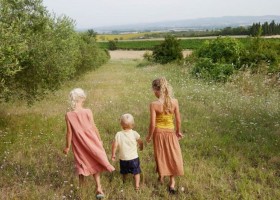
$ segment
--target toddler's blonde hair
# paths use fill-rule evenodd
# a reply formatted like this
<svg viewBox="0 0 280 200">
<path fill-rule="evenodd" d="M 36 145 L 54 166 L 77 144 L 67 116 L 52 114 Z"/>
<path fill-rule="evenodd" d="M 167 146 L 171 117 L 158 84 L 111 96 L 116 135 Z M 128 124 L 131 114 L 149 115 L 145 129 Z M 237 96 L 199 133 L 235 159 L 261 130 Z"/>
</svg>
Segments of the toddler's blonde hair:
<svg viewBox="0 0 280 200">
<path fill-rule="evenodd" d="M 84 91 L 85 90 L 83 90 L 80 88 L 76 88 L 72 90 L 69 95 L 70 105 L 72 110 L 74 110 L 76 106 L 76 104 L 81 98 L 86 99 L 86 95 Z"/>
<path fill-rule="evenodd" d="M 124 114 L 120 117 L 120 123 L 123 129 L 132 129 L 134 126 L 134 119 L 132 115 L 128 113 Z"/>
</svg>

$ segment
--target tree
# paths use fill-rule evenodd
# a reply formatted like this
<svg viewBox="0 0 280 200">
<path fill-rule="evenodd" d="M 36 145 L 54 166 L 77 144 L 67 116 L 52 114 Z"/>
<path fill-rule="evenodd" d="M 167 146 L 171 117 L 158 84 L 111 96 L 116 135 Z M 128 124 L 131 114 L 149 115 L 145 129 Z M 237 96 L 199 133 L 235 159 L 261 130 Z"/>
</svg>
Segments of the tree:
<svg viewBox="0 0 280 200">
<path fill-rule="evenodd" d="M 55 90 L 60 86 L 63 81 L 67 80 L 76 75 L 81 71 L 85 72 L 84 68 L 89 69 L 94 69 L 98 65 L 103 64 L 104 60 L 108 60 L 108 56 L 105 52 L 98 49 L 95 44 L 95 32 L 90 30 L 87 34 L 86 39 L 75 31 L 74 25 L 74 21 L 65 16 L 57 18 L 49 14 L 45 7 L 42 4 L 42 0 L 19 0 L 15 1 L 9 0 L 0 0 L 0 95 L 0 100 L 7 100 L 17 97 L 32 102 L 43 97 L 47 92 Z M 87 67 L 84 67 L 86 63 Z"/>
<path fill-rule="evenodd" d="M 164 64 L 177 60 L 181 60 L 183 58 L 182 49 L 180 45 L 180 42 L 175 37 L 171 35 L 167 35 L 165 38 L 165 40 L 159 45 L 155 46 L 152 53 L 154 61 L 159 63 Z"/>
</svg>

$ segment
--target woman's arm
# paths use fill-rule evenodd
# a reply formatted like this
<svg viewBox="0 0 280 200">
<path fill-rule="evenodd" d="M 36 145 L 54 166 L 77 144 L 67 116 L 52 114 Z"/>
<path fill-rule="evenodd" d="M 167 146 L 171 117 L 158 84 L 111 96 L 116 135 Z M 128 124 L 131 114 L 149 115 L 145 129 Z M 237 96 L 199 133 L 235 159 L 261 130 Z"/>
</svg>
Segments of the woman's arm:
<svg viewBox="0 0 280 200">
<path fill-rule="evenodd" d="M 184 136 L 183 135 L 181 132 L 181 118 L 179 109 L 179 105 L 178 100 L 175 100 L 174 105 L 175 103 L 175 111 L 174 109 L 175 116 L 176 132 L 177 137 L 180 139 Z"/>
<path fill-rule="evenodd" d="M 98 130 L 95 124 L 93 117 L 92 111 L 89 109 L 89 113 L 90 121 L 93 126 L 93 129 L 94 131 L 97 135 L 100 141 L 102 141 Z"/>
<path fill-rule="evenodd" d="M 156 111 L 155 111 L 153 103 L 151 103 L 150 106 L 150 120 L 149 133 L 147 137 L 146 136 L 146 141 L 149 142 L 151 141 L 153 133 L 154 133 L 156 120 Z"/>
<path fill-rule="evenodd" d="M 72 131 L 70 123 L 67 117 L 67 114 L 65 117 L 67 129 L 66 138 L 66 146 L 63 151 L 66 155 L 67 155 L 70 149 L 72 138 Z"/>
</svg>

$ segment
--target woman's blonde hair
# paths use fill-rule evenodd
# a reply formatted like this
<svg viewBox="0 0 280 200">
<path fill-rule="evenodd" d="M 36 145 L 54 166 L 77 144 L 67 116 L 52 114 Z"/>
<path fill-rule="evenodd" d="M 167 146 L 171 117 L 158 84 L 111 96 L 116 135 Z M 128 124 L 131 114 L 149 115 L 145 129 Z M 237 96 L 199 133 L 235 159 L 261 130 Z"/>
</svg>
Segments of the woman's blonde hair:
<svg viewBox="0 0 280 200">
<path fill-rule="evenodd" d="M 72 90 L 69 95 L 70 105 L 72 110 L 74 110 L 76 106 L 76 103 L 81 99 L 86 99 L 86 95 L 84 91 L 85 90 L 83 90 L 80 88 L 76 88 Z"/>
<path fill-rule="evenodd" d="M 128 129 L 126 128 L 132 129 L 134 126 L 134 119 L 132 115 L 128 113 L 127 114 L 123 114 L 120 118 L 120 123 L 123 129 Z"/>
<path fill-rule="evenodd" d="M 155 79 L 152 83 L 152 88 L 156 91 L 160 91 L 160 97 L 164 99 L 163 105 L 163 109 L 165 113 L 171 113 L 172 111 L 172 103 L 171 101 L 173 97 L 173 93 L 171 85 L 168 83 L 165 77 L 160 77 L 162 78 Z"/>
</svg>

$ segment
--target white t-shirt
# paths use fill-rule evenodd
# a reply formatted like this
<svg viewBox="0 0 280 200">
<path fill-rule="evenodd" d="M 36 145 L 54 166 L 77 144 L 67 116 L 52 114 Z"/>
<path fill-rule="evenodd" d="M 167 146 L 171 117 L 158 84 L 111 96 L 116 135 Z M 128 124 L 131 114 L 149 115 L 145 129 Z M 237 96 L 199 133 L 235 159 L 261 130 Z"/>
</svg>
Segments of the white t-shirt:
<svg viewBox="0 0 280 200">
<path fill-rule="evenodd" d="M 140 135 L 135 131 L 131 129 L 132 130 L 126 130 L 120 131 L 116 133 L 115 140 L 118 144 L 119 150 L 119 158 L 122 160 L 130 160 L 134 159 L 138 157 L 137 148 L 137 141 L 140 137 Z"/>
</svg>

